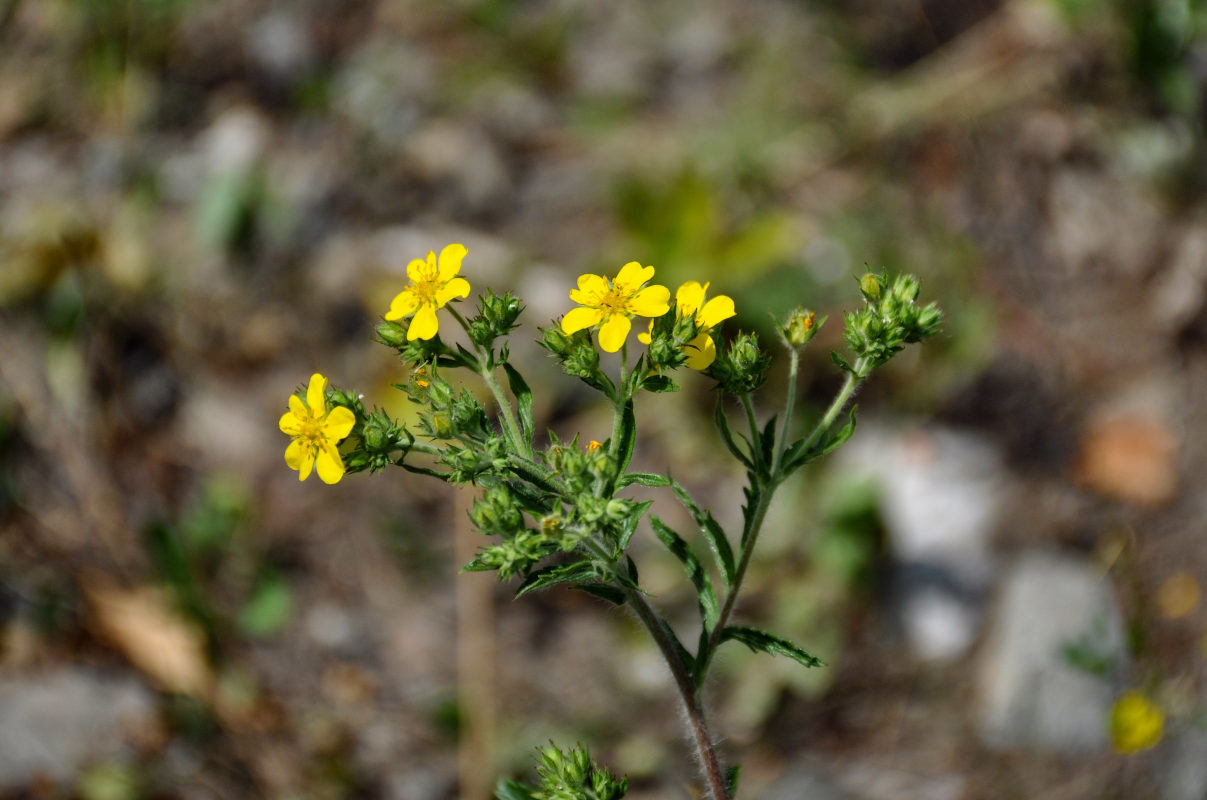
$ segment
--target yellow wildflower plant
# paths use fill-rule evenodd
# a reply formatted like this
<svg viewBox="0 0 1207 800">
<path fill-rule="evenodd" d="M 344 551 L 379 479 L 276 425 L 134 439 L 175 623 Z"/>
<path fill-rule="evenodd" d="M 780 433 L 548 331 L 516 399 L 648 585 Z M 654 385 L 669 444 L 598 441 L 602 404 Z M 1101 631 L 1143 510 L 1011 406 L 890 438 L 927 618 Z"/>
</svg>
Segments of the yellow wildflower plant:
<svg viewBox="0 0 1207 800">
<path fill-rule="evenodd" d="M 407 330 L 407 340 L 423 339 L 428 341 L 438 333 L 439 324 L 436 312 L 453 300 L 467 297 L 470 291 L 470 283 L 458 275 L 463 259 L 468 252 L 464 244 L 454 243 L 442 248 L 438 258 L 433 251 L 429 251 L 425 259 L 414 259 L 407 265 L 406 272 L 411 285 L 393 298 L 389 311 L 385 315 L 385 320 L 394 321 L 414 314 Z"/>
<path fill-rule="evenodd" d="M 336 406 L 327 410 L 325 394 L 328 379 L 320 373 L 313 373 L 306 392 L 306 403 L 294 394 L 289 397 L 289 410 L 279 421 L 280 430 L 293 438 L 285 453 L 285 461 L 289 467 L 299 471 L 299 480 L 304 481 L 316 466 L 320 478 L 327 484 L 337 484 L 346 471 L 336 444 L 349 435 L 356 422 L 354 413 L 346 407 Z"/>
<path fill-rule="evenodd" d="M 736 314 L 733 299 L 723 294 L 705 301 L 709 283 L 702 284 L 696 281 L 687 281 L 676 290 L 676 303 L 677 313 L 680 318 L 693 317 L 699 329 L 699 334 L 684 346 L 687 357 L 686 364 L 689 368 L 700 371 L 707 369 L 716 358 L 716 346 L 709 333 L 710 329 Z M 646 345 L 651 344 L 652 322 L 649 331 L 638 335 L 639 340 Z"/>
<path fill-rule="evenodd" d="M 1114 749 L 1120 754 L 1129 754 L 1154 747 L 1161 739 L 1163 734 L 1164 712 L 1139 691 L 1129 691 L 1118 698 L 1112 709 L 1110 719 L 1110 731 Z"/>
<path fill-rule="evenodd" d="M 654 267 L 642 265 L 634 261 L 624 265 L 616 276 L 610 280 L 601 275 L 583 274 L 578 279 L 577 288 L 569 292 L 570 299 L 581 306 L 566 313 L 561 322 L 562 331 L 568 335 L 599 324 L 599 346 L 606 352 L 613 353 L 620 350 L 631 330 L 631 316 L 660 317 L 669 310 L 670 289 L 660 285 L 644 285 L 654 277 Z"/>
</svg>

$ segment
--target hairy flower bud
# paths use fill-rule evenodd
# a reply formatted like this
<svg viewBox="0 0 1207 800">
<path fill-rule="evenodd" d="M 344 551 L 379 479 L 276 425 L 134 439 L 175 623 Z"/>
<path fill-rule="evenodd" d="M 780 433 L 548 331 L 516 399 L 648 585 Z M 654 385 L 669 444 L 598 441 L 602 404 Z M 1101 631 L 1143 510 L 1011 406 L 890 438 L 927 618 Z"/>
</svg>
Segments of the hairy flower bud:
<svg viewBox="0 0 1207 800">
<path fill-rule="evenodd" d="M 759 348 L 757 333 L 742 332 L 737 335 L 723 354 L 717 358 L 710 370 L 710 374 L 717 379 L 720 386 L 724 391 L 734 394 L 744 394 L 757 390 L 765 381 L 766 371 L 770 363 L 770 356 Z"/>
<path fill-rule="evenodd" d="M 780 331 L 790 347 L 797 348 L 805 346 L 815 335 L 825 321 L 825 317 L 818 321 L 815 313 L 802 307 L 798 307 L 791 312 L 788 319 L 782 327 Z"/>
</svg>

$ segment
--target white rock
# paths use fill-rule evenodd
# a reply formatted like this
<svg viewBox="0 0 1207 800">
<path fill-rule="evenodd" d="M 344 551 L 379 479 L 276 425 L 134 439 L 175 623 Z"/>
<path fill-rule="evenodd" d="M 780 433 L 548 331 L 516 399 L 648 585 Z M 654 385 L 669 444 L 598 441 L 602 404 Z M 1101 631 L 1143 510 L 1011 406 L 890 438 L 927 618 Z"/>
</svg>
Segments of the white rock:
<svg viewBox="0 0 1207 800">
<path fill-rule="evenodd" d="M 1207 800 L 1207 732 L 1200 730 L 1189 730 L 1183 732 L 1168 744 L 1163 767 L 1160 771 L 1160 800 Z"/>
<path fill-rule="evenodd" d="M 989 746 L 1006 748 L 1023 747 L 1062 753 L 1087 753 L 1107 748 L 1107 720 L 1115 691 L 1110 676 L 1098 676 L 1070 664 L 1066 651 L 1070 646 L 1083 645 L 1113 665 L 1114 674 L 1124 666 L 1126 655 L 1123 623 L 1106 577 L 1086 564 L 1062 555 L 1044 553 L 1024 555 L 1011 567 L 1003 582 L 977 675 L 977 723 L 982 737 Z"/>
<path fill-rule="evenodd" d="M 155 712 L 154 694 L 142 684 L 130 678 L 108 676 L 89 669 L 72 667 L 29 676 L 0 678 L 0 788 L 23 787 L 41 776 L 56 782 L 69 781 L 86 763 L 116 757 L 125 749 L 123 733 L 133 727 L 152 723 Z"/>
</svg>

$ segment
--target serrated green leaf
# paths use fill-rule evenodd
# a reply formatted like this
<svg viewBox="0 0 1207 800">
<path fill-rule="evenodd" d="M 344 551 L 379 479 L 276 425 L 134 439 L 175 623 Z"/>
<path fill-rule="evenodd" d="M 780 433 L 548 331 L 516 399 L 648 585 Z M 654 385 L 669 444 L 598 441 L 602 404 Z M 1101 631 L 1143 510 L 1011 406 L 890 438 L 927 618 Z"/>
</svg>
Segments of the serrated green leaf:
<svg viewBox="0 0 1207 800">
<path fill-rule="evenodd" d="M 572 588 L 586 593 L 602 599 L 616 606 L 622 606 L 627 602 L 623 592 L 610 584 L 602 583 L 583 583 L 573 586 Z"/>
<path fill-rule="evenodd" d="M 754 468 L 748 456 L 739 449 L 729 426 L 728 420 L 725 415 L 723 405 L 724 396 L 718 393 L 716 402 L 714 406 L 714 422 L 729 452 L 747 468 Z"/>
<path fill-rule="evenodd" d="M 719 613 L 718 602 L 709 577 L 687 542 L 672 529 L 654 515 L 650 520 L 656 536 L 682 564 L 697 594 L 699 608 L 705 629 L 710 630 L 715 626 Z"/>
<path fill-rule="evenodd" d="M 621 477 L 617 485 L 619 489 L 635 483 L 636 484 L 647 487 L 664 487 L 670 485 L 670 479 L 662 475 L 654 473 L 635 472 L 637 473 L 628 473 Z"/>
<path fill-rule="evenodd" d="M 734 557 L 730 543 L 723 530 L 708 511 L 700 508 L 691 497 L 684 487 L 672 478 L 671 483 L 672 490 L 685 508 L 690 512 L 707 541 L 714 556 L 718 570 L 721 574 L 727 588 L 732 587 L 735 573 Z"/>
<path fill-rule="evenodd" d="M 631 514 L 625 519 L 617 545 L 617 552 L 621 553 L 626 550 L 639 522 L 653 502 L 652 500 L 647 500 L 635 504 Z"/>
<path fill-rule="evenodd" d="M 770 465 L 773 460 L 773 452 L 775 445 L 775 439 L 777 416 L 773 415 L 768 421 L 759 437 L 759 442 L 763 465 Z"/>
<path fill-rule="evenodd" d="M 601 577 L 597 566 L 592 561 L 580 561 L 567 564 L 559 564 L 545 567 L 530 574 L 515 592 L 515 597 L 519 598 L 531 592 L 565 583 L 575 583 L 595 580 Z"/>
<path fill-rule="evenodd" d="M 533 394 L 529 386 L 521 375 L 510 363 L 505 361 L 502 365 L 507 375 L 510 390 L 516 399 L 522 433 L 530 448 L 534 437 Z"/>
<path fill-rule="evenodd" d="M 742 626 L 729 626 L 724 629 L 720 638 L 722 642 L 731 640 L 741 642 L 753 651 L 786 656 L 809 668 L 825 666 L 825 662 L 788 640 L 754 628 Z"/>
<path fill-rule="evenodd" d="M 640 387 L 652 393 L 665 393 L 678 391 L 680 387 L 669 377 L 664 375 L 652 375 L 645 378 Z"/>
</svg>

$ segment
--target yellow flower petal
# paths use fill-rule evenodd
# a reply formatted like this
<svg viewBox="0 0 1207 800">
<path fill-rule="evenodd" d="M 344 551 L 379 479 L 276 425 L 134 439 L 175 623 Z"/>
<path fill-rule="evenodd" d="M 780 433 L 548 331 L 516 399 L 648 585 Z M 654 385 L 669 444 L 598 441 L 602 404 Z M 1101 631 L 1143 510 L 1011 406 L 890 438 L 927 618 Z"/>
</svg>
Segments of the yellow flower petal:
<svg viewBox="0 0 1207 800">
<path fill-rule="evenodd" d="M 286 464 L 292 469 L 299 470 L 301 467 L 305 456 L 306 446 L 303 440 L 294 439 L 287 448 L 284 455 Z"/>
<path fill-rule="evenodd" d="M 639 332 L 637 337 L 640 342 L 648 346 L 652 341 L 653 319 L 649 323 L 647 331 Z"/>
<path fill-rule="evenodd" d="M 725 295 L 719 295 L 707 301 L 699 311 L 696 320 L 698 325 L 705 328 L 710 328 L 729 318 L 734 316 L 736 312 L 733 300 Z"/>
<path fill-rule="evenodd" d="M 301 422 L 296 414 L 292 411 L 286 413 L 279 419 L 279 427 L 282 432 L 293 437 L 301 433 L 302 427 Z"/>
<path fill-rule="evenodd" d="M 1111 712 L 1110 724 L 1112 741 L 1117 752 L 1125 754 L 1132 753 L 1153 747 L 1161 740 L 1163 734 L 1164 712 L 1139 691 L 1129 691 L 1122 695 L 1116 702 Z"/>
<path fill-rule="evenodd" d="M 304 481 L 311 474 L 315 461 L 315 450 L 313 447 L 304 445 L 302 448 L 297 468 L 299 471 L 299 481 Z"/>
<path fill-rule="evenodd" d="M 417 309 L 420 304 L 419 296 L 409 288 L 394 297 L 389 310 L 385 315 L 385 319 L 393 321 L 402 318 L 411 314 Z"/>
<path fill-rule="evenodd" d="M 297 417 L 299 422 L 307 421 L 311 416 L 305 405 L 297 395 L 290 395 L 288 401 L 289 409 L 289 413 Z"/>
<path fill-rule="evenodd" d="M 571 290 L 569 295 L 571 300 L 582 305 L 593 306 L 599 303 L 603 295 L 607 293 L 608 287 L 606 279 L 601 276 L 592 274 L 581 274 L 577 280 L 577 289 Z"/>
<path fill-rule="evenodd" d="M 321 429 L 324 436 L 334 442 L 341 440 L 349 435 L 356 422 L 355 414 L 348 408 L 341 406 L 336 406 L 331 411 Z"/>
<path fill-rule="evenodd" d="M 463 258 L 467 255 L 467 249 L 463 244 L 453 243 L 443 248 L 439 256 L 437 278 L 442 282 L 448 281 L 458 274 L 461 267 Z"/>
<path fill-rule="evenodd" d="M 685 318 L 693 315 L 703 304 L 707 286 L 696 281 L 687 281 L 676 290 L 676 306 L 680 315 Z"/>
<path fill-rule="evenodd" d="M 618 351 L 624 343 L 631 328 L 631 323 L 628 317 L 620 314 L 613 314 L 605 320 L 599 332 L 599 345 L 606 352 L 613 353 Z"/>
<path fill-rule="evenodd" d="M 613 281 L 613 286 L 622 293 L 635 291 L 643 284 L 654 277 L 655 271 L 652 266 L 644 267 L 638 262 L 634 261 L 628 263 L 623 266 Z"/>
<path fill-rule="evenodd" d="M 595 308 L 579 307 L 573 309 L 562 318 L 561 325 L 562 331 L 569 334 L 591 327 L 599 323 L 603 317 L 602 312 Z"/>
<path fill-rule="evenodd" d="M 338 483 L 345 473 L 345 468 L 338 452 L 333 445 L 328 442 L 317 455 L 316 461 L 319 477 L 324 483 L 331 484 Z"/>
<path fill-rule="evenodd" d="M 711 337 L 706 333 L 701 333 L 684 347 L 684 352 L 687 357 L 685 362 L 688 367 L 695 370 L 705 370 L 712 364 L 716 357 L 716 347 Z"/>
<path fill-rule="evenodd" d="M 325 391 L 327 383 L 327 378 L 321 374 L 316 372 L 311 376 L 306 395 L 306 399 L 311 415 L 315 417 L 321 417 L 326 413 L 325 396 Z"/>
<path fill-rule="evenodd" d="M 670 293 L 667 287 L 659 285 L 652 285 L 640 290 L 630 298 L 626 304 L 626 310 L 633 314 L 649 317 L 656 317 L 661 316 L 669 310 L 669 301 Z"/>
<path fill-rule="evenodd" d="M 409 280 L 414 284 L 420 284 L 431 280 L 437 276 L 437 270 L 433 268 L 429 272 L 429 261 L 434 268 L 435 260 L 435 254 L 430 250 L 427 259 L 414 259 L 409 262 L 406 268 L 406 273 Z"/>
<path fill-rule="evenodd" d="M 442 307 L 455 298 L 462 298 L 467 297 L 470 292 L 470 284 L 464 278 L 456 277 L 450 280 L 438 290 L 435 297 L 438 306 Z"/>
<path fill-rule="evenodd" d="M 435 308 L 431 303 L 422 305 L 410 322 L 407 333 L 407 341 L 418 339 L 429 340 L 438 333 L 438 321 Z"/>
</svg>

